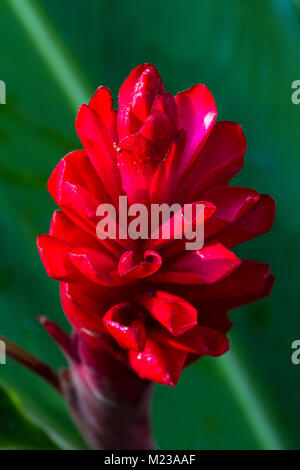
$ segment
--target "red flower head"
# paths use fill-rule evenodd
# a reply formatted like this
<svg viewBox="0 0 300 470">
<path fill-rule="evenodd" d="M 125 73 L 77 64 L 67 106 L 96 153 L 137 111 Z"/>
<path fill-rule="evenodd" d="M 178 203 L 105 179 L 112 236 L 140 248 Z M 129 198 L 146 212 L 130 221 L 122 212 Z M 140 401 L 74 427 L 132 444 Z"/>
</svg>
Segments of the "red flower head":
<svg viewBox="0 0 300 470">
<path fill-rule="evenodd" d="M 228 310 L 268 295 L 274 280 L 268 265 L 248 260 L 240 260 L 231 250 L 234 246 L 269 231 L 274 217 L 274 202 L 268 195 L 259 195 L 255 190 L 227 185 L 231 178 L 241 170 L 247 142 L 241 128 L 237 123 L 215 121 L 217 113 L 214 98 L 204 85 L 197 85 L 174 96 L 166 92 L 158 72 L 152 65 L 144 64 L 134 69 L 121 87 L 118 100 L 118 111 L 114 111 L 110 91 L 101 86 L 87 105 L 80 106 L 76 121 L 76 129 L 84 148 L 70 153 L 61 160 L 50 177 L 48 188 L 61 210 L 54 213 L 49 234 L 38 236 L 38 248 L 48 275 L 60 281 L 63 310 L 74 328 L 76 337 L 94 351 L 102 350 L 104 341 L 111 354 L 143 378 L 168 385 L 175 385 L 184 366 L 204 355 L 219 356 L 228 350 L 227 332 L 232 327 L 227 315 Z M 185 240 L 175 238 L 174 229 L 168 239 L 99 239 L 96 233 L 98 205 L 108 202 L 118 208 L 118 197 L 126 194 L 129 204 L 192 204 L 200 201 L 204 204 L 205 242 L 201 250 L 185 251 Z"/>
</svg>

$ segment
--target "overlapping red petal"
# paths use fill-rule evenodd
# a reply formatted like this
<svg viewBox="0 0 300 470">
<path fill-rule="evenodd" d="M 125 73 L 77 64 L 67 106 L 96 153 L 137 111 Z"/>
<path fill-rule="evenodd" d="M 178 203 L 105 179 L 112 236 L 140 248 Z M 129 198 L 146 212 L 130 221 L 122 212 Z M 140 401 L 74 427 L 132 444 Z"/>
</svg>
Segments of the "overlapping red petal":
<svg viewBox="0 0 300 470">
<path fill-rule="evenodd" d="M 54 213 L 48 235 L 38 236 L 38 249 L 48 275 L 60 281 L 62 306 L 75 332 L 69 344 L 58 328 L 46 319 L 41 320 L 46 329 L 70 356 L 73 343 L 77 361 L 98 371 L 105 366 L 104 356 L 108 354 L 144 379 L 170 385 L 176 385 L 183 367 L 204 355 L 219 356 L 230 348 L 226 335 L 232 325 L 226 311 L 270 294 L 274 280 L 268 265 L 248 260 L 240 260 L 230 249 L 236 245 L 269 231 L 274 220 L 275 204 L 272 198 L 250 189 L 229 185 L 230 179 L 242 169 L 247 140 L 239 124 L 223 121 L 215 124 L 217 112 L 213 97 L 205 85 L 196 85 L 174 96 L 166 92 L 156 67 L 144 63 L 133 70 L 120 88 L 117 111 L 113 108 L 112 95 L 106 87 L 100 87 L 87 105 L 81 105 L 76 120 L 76 129 L 84 149 L 69 153 L 58 163 L 48 182 L 48 189 L 61 210 Z M 172 215 L 172 229 L 167 239 L 162 238 L 163 226 L 158 229 L 159 236 L 149 240 L 99 239 L 96 230 L 98 220 L 97 207 L 103 203 L 116 205 L 121 195 L 127 195 L 128 203 L 161 204 L 189 204 L 194 207 L 201 201 L 204 209 L 204 246 L 194 251 L 185 250 L 185 240 L 178 239 L 177 234 L 184 221 L 184 211 Z M 192 219 L 191 227 L 200 222 Z"/>
</svg>

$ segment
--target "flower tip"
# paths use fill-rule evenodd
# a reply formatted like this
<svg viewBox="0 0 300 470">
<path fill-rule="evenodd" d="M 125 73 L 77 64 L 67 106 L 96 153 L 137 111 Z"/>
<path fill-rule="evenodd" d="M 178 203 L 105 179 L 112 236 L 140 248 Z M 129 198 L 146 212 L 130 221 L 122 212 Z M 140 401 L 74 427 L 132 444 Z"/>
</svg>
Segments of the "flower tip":
<svg viewBox="0 0 300 470">
<path fill-rule="evenodd" d="M 86 112 L 89 108 L 89 106 L 85 104 L 81 104 L 78 108 L 77 114 L 75 120 L 75 128 L 77 131 L 78 127 L 84 118 L 85 116 L 86 118 Z"/>
<path fill-rule="evenodd" d="M 78 108 L 78 113 L 82 111 L 84 109 L 88 107 L 88 105 L 87 105 L 83 103 L 84 104 L 81 104 Z"/>
<path fill-rule="evenodd" d="M 42 235 L 38 235 L 36 239 L 36 243 L 38 251 L 43 262 L 44 262 L 44 245 L 47 240 L 47 238 L 50 236 L 43 234 Z"/>
<path fill-rule="evenodd" d="M 213 355 L 212 353 L 212 356 L 217 357 L 221 356 L 228 352 L 230 348 L 230 343 L 228 338 L 224 334 L 223 340 L 219 346 L 219 350 L 215 351 Z"/>
<path fill-rule="evenodd" d="M 46 321 L 49 321 L 47 317 L 42 315 L 37 315 L 36 317 L 37 321 L 43 325 L 44 325 L 48 322 Z"/>
<path fill-rule="evenodd" d="M 152 64 L 148 62 L 145 62 L 135 67 L 131 73 L 138 72 L 139 76 L 146 71 L 148 71 L 148 70 L 154 73 L 159 77 L 160 77 L 159 74 L 158 69 Z"/>
<path fill-rule="evenodd" d="M 163 385 L 172 386 L 170 387 L 175 387 L 177 384 L 179 378 L 178 377 L 175 381 L 169 374 L 166 374 L 162 382 Z"/>
<path fill-rule="evenodd" d="M 56 342 L 67 357 L 72 357 L 72 353 L 70 347 L 70 339 L 66 333 L 55 323 L 50 320 L 45 316 L 37 316 L 38 320 L 42 325 L 51 338 Z"/>
</svg>

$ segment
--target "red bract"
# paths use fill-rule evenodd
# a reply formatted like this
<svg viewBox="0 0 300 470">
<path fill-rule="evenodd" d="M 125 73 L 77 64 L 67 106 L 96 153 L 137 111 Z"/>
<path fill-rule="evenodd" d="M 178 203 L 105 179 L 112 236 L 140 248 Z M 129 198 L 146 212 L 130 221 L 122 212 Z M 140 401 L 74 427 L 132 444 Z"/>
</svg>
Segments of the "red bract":
<svg viewBox="0 0 300 470">
<path fill-rule="evenodd" d="M 152 65 L 144 64 L 134 69 L 120 88 L 118 103 L 118 111 L 114 111 L 110 90 L 101 86 L 87 105 L 80 106 L 76 121 L 76 129 L 84 148 L 70 153 L 61 160 L 50 177 L 48 189 L 61 210 L 54 213 L 49 234 L 38 237 L 38 248 L 48 275 L 60 281 L 63 310 L 74 329 L 74 336 L 96 355 L 109 343 L 111 357 L 137 373 L 140 378 L 169 385 L 176 385 L 184 366 L 203 355 L 218 356 L 228 351 L 227 331 L 232 327 L 227 315 L 228 310 L 268 295 L 274 281 L 268 265 L 238 258 L 231 250 L 234 246 L 269 231 L 274 218 L 274 202 L 268 195 L 259 195 L 255 190 L 227 185 L 231 178 L 241 170 L 246 146 L 245 136 L 239 124 L 228 122 L 215 122 L 217 113 L 214 98 L 204 85 L 197 85 L 174 96 L 166 92 L 158 72 Z M 202 201 L 205 205 L 205 244 L 201 250 L 185 251 L 184 240 L 134 240 L 129 239 L 101 240 L 96 236 L 96 208 L 103 203 L 118 204 L 119 195 L 127 195 L 129 203 L 177 203 L 182 204 Z"/>
</svg>

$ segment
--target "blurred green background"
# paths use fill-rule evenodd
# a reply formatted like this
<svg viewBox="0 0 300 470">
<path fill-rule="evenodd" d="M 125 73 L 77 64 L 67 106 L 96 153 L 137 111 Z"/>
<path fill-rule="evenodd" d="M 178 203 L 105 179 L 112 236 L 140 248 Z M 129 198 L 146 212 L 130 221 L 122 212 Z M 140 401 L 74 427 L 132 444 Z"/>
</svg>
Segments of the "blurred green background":
<svg viewBox="0 0 300 470">
<path fill-rule="evenodd" d="M 157 387 L 153 407 L 155 437 L 159 447 L 165 449 L 300 449 L 300 367 L 291 364 L 291 342 L 300 338 L 299 292 L 299 234 L 300 107 L 291 103 L 291 83 L 300 77 L 300 2 L 288 0 L 79 0 L 2 0 L 0 4 L 1 80 L 5 80 L 7 89 L 6 104 L 0 106 L 0 313 L 0 332 L 57 369 L 64 364 L 64 359 L 36 321 L 36 315 L 44 314 L 67 328 L 59 302 L 58 283 L 49 279 L 44 271 L 35 246 L 36 234 L 47 232 L 54 205 L 44 186 L 54 166 L 66 152 L 82 147 L 73 129 L 77 107 L 87 100 L 100 84 L 110 87 L 115 97 L 121 83 L 134 66 L 148 61 L 157 66 L 168 90 L 175 93 L 196 83 L 205 83 L 214 95 L 220 119 L 236 121 L 243 125 L 248 141 L 245 168 L 233 182 L 273 195 L 277 202 L 277 218 L 272 232 L 235 250 L 239 255 L 270 263 L 277 279 L 271 297 L 231 312 L 235 327 L 231 335 L 231 352 L 219 359 L 205 358 L 185 371 L 177 388 Z M 0 448 L 80 448 L 84 446 L 57 394 L 39 379 L 8 359 L 7 365 L 0 365 Z"/>
</svg>

